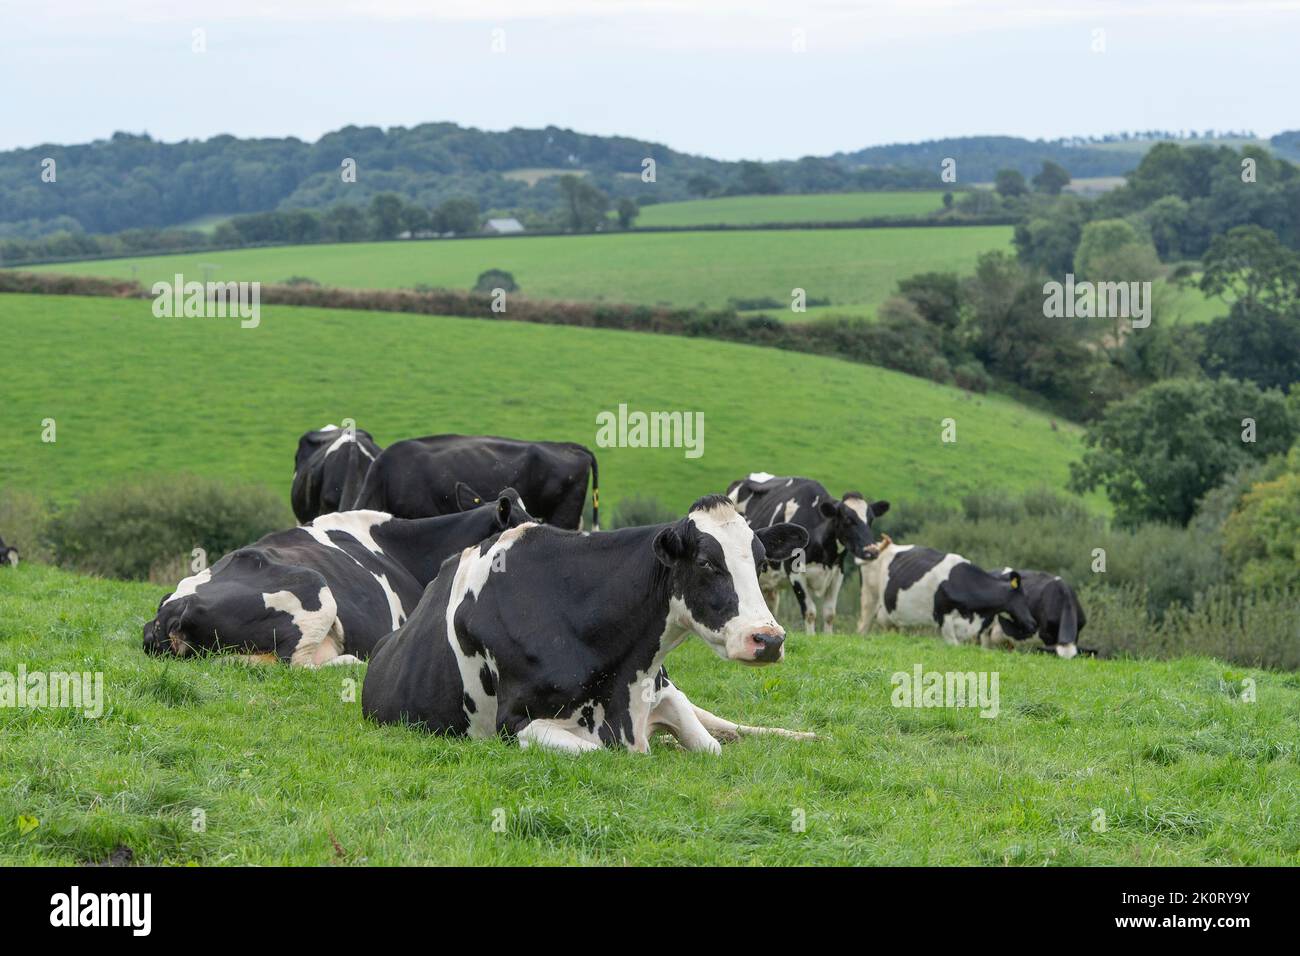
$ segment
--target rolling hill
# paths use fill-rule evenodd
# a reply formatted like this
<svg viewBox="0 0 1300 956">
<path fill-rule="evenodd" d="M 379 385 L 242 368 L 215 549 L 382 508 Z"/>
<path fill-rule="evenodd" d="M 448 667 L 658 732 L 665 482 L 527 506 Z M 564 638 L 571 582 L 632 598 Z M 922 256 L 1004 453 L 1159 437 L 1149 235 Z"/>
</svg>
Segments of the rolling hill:
<svg viewBox="0 0 1300 956">
<path fill-rule="evenodd" d="M 207 476 L 260 482 L 287 495 L 297 438 L 303 431 L 350 416 L 384 445 L 403 437 L 457 431 L 580 441 L 596 447 L 596 415 L 625 403 L 633 410 L 701 412 L 704 416 L 704 454 L 689 460 L 682 449 L 598 448 L 603 504 L 630 494 L 653 495 L 674 510 L 752 470 L 813 475 L 839 493 L 852 488 L 894 501 L 953 500 L 973 490 L 1061 487 L 1080 448 L 1080 430 L 997 396 L 975 396 L 883 369 L 763 348 L 637 333 L 398 314 L 267 307 L 256 329 L 240 329 L 237 320 L 154 318 L 148 300 L 0 295 L 0 330 L 22 362 L 5 361 L 6 398 L 0 444 L 6 484 L 66 500 L 91 487 L 128 476 L 189 470 Z M 940 442 L 941 421 L 957 420 L 957 443 Z M 40 442 L 41 421 L 57 421 L 57 443 Z"/>
</svg>

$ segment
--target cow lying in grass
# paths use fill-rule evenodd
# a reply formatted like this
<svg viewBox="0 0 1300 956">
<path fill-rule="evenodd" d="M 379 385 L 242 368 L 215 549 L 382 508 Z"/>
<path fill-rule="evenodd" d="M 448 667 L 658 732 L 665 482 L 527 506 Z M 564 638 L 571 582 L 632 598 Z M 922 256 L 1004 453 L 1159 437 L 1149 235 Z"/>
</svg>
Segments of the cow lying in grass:
<svg viewBox="0 0 1300 956">
<path fill-rule="evenodd" d="M 1037 626 L 1022 588 L 1020 575 L 1013 570 L 1002 576 L 982 570 L 962 556 L 913 545 L 898 545 L 883 534 L 874 561 L 859 561 L 862 577 L 858 633 L 866 633 L 874 621 L 884 625 L 938 627 L 948 643 L 957 644 L 983 637 L 998 620 L 1009 618 L 1008 626 L 1032 633 Z"/>
<path fill-rule="evenodd" d="M 523 524 L 448 560 L 406 624 L 382 641 L 368 667 L 363 690 L 363 713 L 382 723 L 410 723 L 432 732 L 483 738 L 505 733 L 528 745 L 577 754 L 605 746 L 646 752 L 654 732 L 669 731 L 687 749 L 720 753 L 717 740 L 748 734 L 813 735 L 733 723 L 694 706 L 668 679 L 662 665 L 667 654 L 694 632 L 720 657 L 754 665 L 780 662 L 785 634 L 768 609 L 759 588 L 757 569 L 765 560 L 780 561 L 807 542 L 804 530 L 784 522 L 753 532 L 726 497 L 702 497 L 679 522 L 590 535 L 542 525 Z"/>
<path fill-rule="evenodd" d="M 533 520 L 510 488 L 500 498 L 457 514 L 417 520 L 398 519 L 382 512 L 352 511 L 324 515 L 301 527 L 269 534 L 254 544 L 226 555 L 211 567 L 181 581 L 176 590 L 162 600 L 155 618 L 143 626 L 144 650 L 149 653 L 185 656 L 200 652 L 235 651 L 251 657 L 282 660 L 299 667 L 357 663 L 370 655 L 380 638 L 401 625 L 414 610 L 444 559 L 507 528 Z M 478 496 L 462 485 L 461 500 L 472 501 Z"/>
<path fill-rule="evenodd" d="M 1070 659 L 1080 653 L 1089 654 L 1096 653 L 1078 646 L 1078 636 L 1086 624 L 1086 616 L 1073 589 L 1059 577 L 1042 571 L 1024 570 L 1019 572 L 1022 589 L 1031 612 L 1037 624 L 1037 629 L 1026 630 L 1016 625 L 1014 621 L 996 620 L 991 629 L 981 637 L 984 647 L 1011 646 L 1013 641 L 1025 640 L 1037 636 L 1061 658 Z M 1012 568 L 1004 568 L 999 576 L 1008 580 L 1014 572 Z"/>
<path fill-rule="evenodd" d="M 0 566 L 10 565 L 16 567 L 19 562 L 19 553 L 17 549 L 13 547 L 5 545 L 3 539 L 0 539 Z"/>
</svg>

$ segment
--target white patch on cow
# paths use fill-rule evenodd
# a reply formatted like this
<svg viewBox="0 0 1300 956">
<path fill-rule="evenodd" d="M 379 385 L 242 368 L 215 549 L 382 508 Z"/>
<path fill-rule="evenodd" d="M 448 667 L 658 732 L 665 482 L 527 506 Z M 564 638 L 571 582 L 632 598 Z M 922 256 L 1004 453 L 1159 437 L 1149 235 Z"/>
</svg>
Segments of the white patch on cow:
<svg viewBox="0 0 1300 956">
<path fill-rule="evenodd" d="M 684 603 L 675 597 L 670 603 L 670 619 L 681 621 L 693 630 L 722 657 L 741 660 L 752 659 L 745 646 L 749 636 L 760 629 L 769 628 L 783 634 L 764 599 L 759 584 L 753 553 L 753 531 L 732 505 L 725 504 L 706 509 L 692 511 L 688 516 L 699 532 L 715 539 L 721 547 L 738 601 L 738 612 L 722 626 L 721 631 L 712 631 L 694 621 Z"/>
<path fill-rule="evenodd" d="M 676 686 L 666 683 L 658 693 L 650 714 L 647 735 L 662 731 L 670 732 L 679 742 L 687 751 L 702 751 L 717 755 L 721 754 L 721 746 L 701 722 L 688 698 Z"/>
<path fill-rule="evenodd" d="M 1059 644 L 1055 646 L 1055 652 L 1058 657 L 1065 659 L 1073 659 L 1078 653 L 1077 644 L 1071 643 L 1069 644 Z"/>
<path fill-rule="evenodd" d="M 281 611 L 289 615 L 301 636 L 290 659 L 291 666 L 317 666 L 342 653 L 341 629 L 336 632 L 337 604 L 328 587 L 321 587 L 318 597 L 320 607 L 316 610 L 306 610 L 297 594 L 287 590 L 263 594 L 264 606 L 269 610 Z"/>
<path fill-rule="evenodd" d="M 779 519 L 782 522 L 791 522 L 799 509 L 799 504 L 795 499 L 790 499 L 785 504 L 781 515 Z M 778 522 L 778 517 L 774 512 L 772 520 L 769 523 L 770 526 Z"/>
<path fill-rule="evenodd" d="M 19 558 L 18 553 L 14 550 L 10 550 L 6 556 L 8 562 L 12 567 L 17 567 L 19 563 Z"/>
<path fill-rule="evenodd" d="M 372 532 L 374 528 L 391 520 L 393 516 L 389 513 L 367 510 L 360 510 L 333 513 L 320 516 L 301 528 L 324 546 L 338 548 L 337 544 L 327 536 L 329 531 L 339 531 L 349 534 L 371 553 L 383 556 L 383 551 L 373 537 Z"/>
<path fill-rule="evenodd" d="M 956 645 L 973 641 L 980 635 L 984 628 L 982 616 L 975 612 L 963 612 L 956 609 L 945 613 L 941 626 L 942 635 L 947 643 Z"/>
<path fill-rule="evenodd" d="M 845 499 L 842 502 L 865 523 L 868 519 L 867 506 L 867 502 L 863 499 L 854 497 Z"/>
<path fill-rule="evenodd" d="M 522 750 L 534 745 L 544 749 L 575 755 L 600 749 L 600 744 L 594 743 L 575 734 L 566 722 L 544 719 L 535 719 L 523 727 L 517 735 L 518 743 Z"/>
<path fill-rule="evenodd" d="M 355 443 L 359 451 L 373 462 L 374 458 L 358 440 L 355 434 L 344 431 L 330 446 L 325 453 L 325 458 L 347 443 Z M 326 430 L 336 429 L 334 426 L 329 426 Z"/>
<path fill-rule="evenodd" d="M 749 474 L 747 480 L 757 483 L 761 483 L 772 480 L 775 476 L 769 473 L 763 472 L 757 472 Z"/>
<path fill-rule="evenodd" d="M 212 576 L 211 568 L 206 568 L 196 574 L 183 579 L 178 585 L 176 589 L 163 603 L 164 605 L 173 601 L 193 594 L 199 586 L 209 582 Z"/>
<path fill-rule="evenodd" d="M 488 666 L 495 682 L 499 677 L 498 667 L 492 653 L 465 655 L 455 631 L 455 613 L 468 596 L 477 597 L 489 579 L 498 556 L 508 551 L 524 532 L 536 526 L 532 523 L 525 523 L 502 532 L 485 554 L 480 555 L 481 545 L 470 546 L 461 552 L 447 603 L 445 635 L 457 664 L 464 692 L 475 704 L 472 712 L 461 704 L 468 721 L 467 736 L 481 738 L 496 736 L 497 731 L 496 698 L 484 689 L 480 675 L 483 665 Z M 526 745 L 521 733 L 521 745 Z"/>
<path fill-rule="evenodd" d="M 383 591 L 388 603 L 392 622 L 392 630 L 396 630 L 406 619 L 399 597 L 391 586 L 385 574 L 376 574 L 372 575 Z"/>
</svg>

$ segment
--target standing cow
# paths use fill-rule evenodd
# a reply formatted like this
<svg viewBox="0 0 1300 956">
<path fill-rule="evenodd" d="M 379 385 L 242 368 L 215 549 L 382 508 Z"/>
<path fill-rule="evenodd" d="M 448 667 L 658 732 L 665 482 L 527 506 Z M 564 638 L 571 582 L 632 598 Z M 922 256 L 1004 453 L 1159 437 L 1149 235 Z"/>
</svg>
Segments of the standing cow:
<svg viewBox="0 0 1300 956">
<path fill-rule="evenodd" d="M 0 566 L 9 565 L 16 567 L 19 563 L 19 553 L 17 549 L 6 545 L 2 539 L 0 539 Z"/>
<path fill-rule="evenodd" d="M 580 444 L 561 442 L 532 442 L 489 436 L 438 435 L 400 441 L 383 450 L 371 467 L 354 507 L 384 511 L 400 517 L 415 518 L 451 513 L 456 510 L 455 487 L 461 481 L 494 498 L 505 487 L 515 488 L 531 513 L 546 523 L 569 529 L 580 529 L 590 473 L 594 527 L 598 531 L 598 472 L 595 454 Z"/>
<path fill-rule="evenodd" d="M 741 726 L 696 707 L 666 678 L 664 657 L 694 632 L 721 658 L 754 665 L 782 660 L 784 633 L 762 600 L 756 570 L 765 560 L 781 560 L 807 540 L 802 528 L 784 523 L 753 532 L 726 497 L 714 495 L 697 500 L 684 518 L 671 524 L 630 528 L 594 535 L 526 523 L 449 559 L 405 625 L 384 639 L 368 667 L 363 691 L 362 712 L 381 723 L 409 722 L 431 732 L 483 738 L 506 732 L 524 747 L 535 745 L 575 754 L 613 746 L 646 753 L 651 736 L 660 729 L 672 733 L 686 749 L 721 752 L 716 739 L 754 733 L 812 736 L 771 728 Z"/>
<path fill-rule="evenodd" d="M 939 627 L 947 643 L 956 644 L 978 638 L 982 640 L 996 620 L 1010 618 L 1008 626 L 1031 632 L 1038 627 L 1027 601 L 1018 571 L 997 575 L 979 568 L 960 555 L 912 545 L 896 545 L 884 534 L 873 561 L 861 562 L 862 586 L 858 632 L 865 634 L 875 620 L 883 625 Z"/>
<path fill-rule="evenodd" d="M 1058 576 L 1035 570 L 1021 570 L 1019 574 L 1022 589 L 1031 612 L 1037 624 L 1037 630 L 1020 628 L 1012 621 L 1004 622 L 999 618 L 982 640 L 985 647 L 1008 644 L 1012 641 L 1025 640 L 1036 635 L 1061 658 L 1072 659 L 1079 653 L 1078 636 L 1086 624 L 1086 616 L 1073 589 Z M 999 576 L 1008 580 L 1015 571 L 1005 567 Z"/>
<path fill-rule="evenodd" d="M 295 515 L 300 522 L 306 523 L 321 515 L 352 509 L 371 465 L 381 450 L 368 432 L 350 427 L 341 429 L 331 424 L 301 436 L 295 458 L 295 468 L 291 491 L 291 502 Z"/>
<path fill-rule="evenodd" d="M 237 651 L 247 655 L 276 658 L 296 666 L 355 663 L 369 656 L 380 639 L 407 620 L 444 559 L 505 529 L 532 520 L 511 489 L 498 499 L 459 514 L 410 521 L 371 511 L 351 511 L 325 515 L 304 526 L 267 535 L 254 544 L 227 554 L 211 567 L 181 581 L 175 591 L 163 599 L 153 620 L 143 627 L 144 648 L 147 653 L 186 656 L 199 652 Z"/>
<path fill-rule="evenodd" d="M 846 553 L 861 561 L 872 561 L 874 536 L 871 523 L 890 509 L 889 501 L 871 502 L 858 492 L 846 492 L 840 501 L 831 496 L 824 486 L 810 478 L 776 477 L 766 473 L 755 473 L 728 486 L 728 495 L 753 529 L 761 529 L 779 521 L 794 523 L 807 531 L 808 543 L 804 553 L 777 565 L 769 565 L 760 576 L 763 591 L 774 614 L 779 606 L 778 587 L 783 577 L 788 579 L 798 602 L 808 635 L 815 633 L 816 603 L 821 605 L 824 633 L 833 631 L 838 595 L 844 579 L 843 562 Z"/>
</svg>

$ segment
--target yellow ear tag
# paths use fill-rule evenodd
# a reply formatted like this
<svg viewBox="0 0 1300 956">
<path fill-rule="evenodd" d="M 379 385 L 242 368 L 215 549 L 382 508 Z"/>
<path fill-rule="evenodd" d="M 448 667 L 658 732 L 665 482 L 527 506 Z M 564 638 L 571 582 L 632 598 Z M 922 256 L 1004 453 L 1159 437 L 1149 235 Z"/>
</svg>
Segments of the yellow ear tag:
<svg viewBox="0 0 1300 956">
<path fill-rule="evenodd" d="M 1019 584 L 1019 580 L 1014 578 L 1010 580 L 1010 584 L 1013 589 L 1017 589 Z"/>
<path fill-rule="evenodd" d="M 481 498 L 476 497 L 474 500 L 475 505 L 476 504 L 480 504 L 481 502 Z"/>
</svg>

